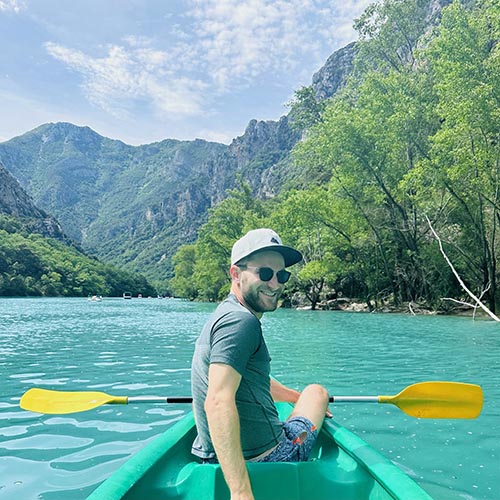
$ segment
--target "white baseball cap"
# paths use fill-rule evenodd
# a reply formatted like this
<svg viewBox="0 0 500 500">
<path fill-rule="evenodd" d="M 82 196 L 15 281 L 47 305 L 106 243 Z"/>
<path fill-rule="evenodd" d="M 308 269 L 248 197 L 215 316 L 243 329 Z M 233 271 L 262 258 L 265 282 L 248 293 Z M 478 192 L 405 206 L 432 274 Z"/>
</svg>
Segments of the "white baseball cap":
<svg viewBox="0 0 500 500">
<path fill-rule="evenodd" d="M 249 256 L 257 252 L 267 250 L 275 251 L 279 253 L 283 256 L 286 268 L 297 263 L 302 260 L 302 254 L 294 248 L 283 245 L 281 240 L 277 233 L 270 229 L 262 228 L 250 231 L 233 244 L 231 255 L 231 265 L 236 264 L 244 258 Z"/>
</svg>

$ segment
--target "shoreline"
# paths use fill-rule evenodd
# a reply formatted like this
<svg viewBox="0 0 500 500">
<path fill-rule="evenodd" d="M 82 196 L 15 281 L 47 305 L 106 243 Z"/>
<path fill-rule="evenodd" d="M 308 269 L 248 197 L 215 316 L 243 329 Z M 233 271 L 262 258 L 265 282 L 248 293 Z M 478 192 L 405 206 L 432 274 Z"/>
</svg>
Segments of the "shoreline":
<svg viewBox="0 0 500 500">
<path fill-rule="evenodd" d="M 487 319 L 488 315 L 478 306 L 477 308 L 463 304 L 457 304 L 445 309 L 434 310 L 417 303 L 411 302 L 406 302 L 398 306 L 390 304 L 384 304 L 377 307 L 372 304 L 369 305 L 358 298 L 340 298 L 317 302 L 315 311 L 331 311 L 350 312 L 370 314 L 405 314 L 415 316 L 458 316 L 474 318 Z M 303 298 L 294 297 L 291 301 L 286 299 L 281 302 L 278 307 L 286 309 L 293 309 L 301 311 L 309 311 L 313 310 L 310 302 Z M 0 299 L 81 299 L 92 302 L 91 298 L 79 296 L 0 296 Z M 123 300 L 123 297 L 117 296 L 105 296 L 95 302 L 100 302 L 106 300 L 113 299 Z M 206 302 L 204 301 L 193 300 L 177 297 L 166 297 L 164 298 L 182 300 L 193 302 Z M 141 300 L 158 298 L 159 299 L 164 297 L 154 297 L 149 296 L 144 298 L 140 297 L 134 299 Z"/>
<path fill-rule="evenodd" d="M 387 304 L 376 306 L 368 303 L 356 298 L 341 298 L 318 302 L 314 310 L 319 311 L 337 311 L 376 314 L 405 314 L 414 316 L 429 315 L 474 317 L 484 319 L 489 317 L 480 307 L 475 308 L 471 306 L 456 304 L 448 308 L 435 310 L 414 302 L 405 302 L 398 306 Z M 288 307 L 299 310 L 313 310 L 311 305 L 303 301 L 297 302 L 293 301 Z"/>
</svg>

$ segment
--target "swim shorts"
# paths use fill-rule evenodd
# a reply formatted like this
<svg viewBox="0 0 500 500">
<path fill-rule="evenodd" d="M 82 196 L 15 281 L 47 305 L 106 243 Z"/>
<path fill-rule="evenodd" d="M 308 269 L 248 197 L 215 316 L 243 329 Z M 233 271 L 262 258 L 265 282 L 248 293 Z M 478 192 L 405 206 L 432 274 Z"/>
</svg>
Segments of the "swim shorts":
<svg viewBox="0 0 500 500">
<path fill-rule="evenodd" d="M 289 419 L 283 425 L 285 436 L 281 442 L 268 454 L 261 458 L 257 458 L 256 462 L 296 462 L 307 461 L 310 453 L 317 439 L 318 431 L 311 421 L 304 417 L 297 416 Z"/>
</svg>

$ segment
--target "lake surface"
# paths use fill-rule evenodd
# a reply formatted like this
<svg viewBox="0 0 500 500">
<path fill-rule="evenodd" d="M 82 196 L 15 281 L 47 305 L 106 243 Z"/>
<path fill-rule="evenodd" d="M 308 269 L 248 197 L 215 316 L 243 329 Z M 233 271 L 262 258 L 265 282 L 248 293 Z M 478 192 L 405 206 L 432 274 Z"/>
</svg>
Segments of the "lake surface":
<svg viewBox="0 0 500 500">
<path fill-rule="evenodd" d="M 196 336 L 215 305 L 156 299 L 105 299 L 101 302 L 90 302 L 85 299 L 0 299 L 0 499 L 5 500 L 82 500 L 129 457 L 183 416 L 190 409 L 183 405 L 141 404 L 103 406 L 87 412 L 64 415 L 41 415 L 19 409 L 20 396 L 31 387 L 76 391 L 101 391 L 115 395 L 151 395 L 168 396 L 189 395 L 190 361 Z M 388 315 L 280 310 L 263 317 L 263 328 L 273 360 L 273 374 L 284 384 L 298 388 L 313 382 L 324 384 L 333 395 L 366 395 L 395 394 L 411 383 L 429 380 L 446 380 L 480 384 L 486 397 L 482 415 L 476 420 L 430 420 L 410 418 L 394 406 L 361 403 L 332 405 L 335 419 L 386 455 L 437 499 L 499 500 L 500 496 L 500 325 L 490 321 L 456 317 Z"/>
</svg>

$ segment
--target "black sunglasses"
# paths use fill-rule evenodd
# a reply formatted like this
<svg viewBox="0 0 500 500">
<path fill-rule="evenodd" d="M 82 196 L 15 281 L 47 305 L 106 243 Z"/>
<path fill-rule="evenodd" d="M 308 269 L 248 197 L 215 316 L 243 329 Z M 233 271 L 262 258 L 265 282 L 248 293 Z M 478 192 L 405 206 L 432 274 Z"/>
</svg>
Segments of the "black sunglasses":
<svg viewBox="0 0 500 500">
<path fill-rule="evenodd" d="M 275 273 L 274 270 L 268 267 L 256 268 L 258 267 L 246 266 L 242 265 L 237 267 L 239 267 L 242 269 L 251 269 L 256 270 L 258 274 L 261 281 L 266 282 L 270 281 L 273 277 Z M 287 283 L 291 275 L 289 271 L 283 269 L 276 272 L 276 275 L 278 283 L 283 284 Z"/>
</svg>

